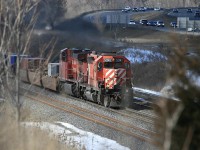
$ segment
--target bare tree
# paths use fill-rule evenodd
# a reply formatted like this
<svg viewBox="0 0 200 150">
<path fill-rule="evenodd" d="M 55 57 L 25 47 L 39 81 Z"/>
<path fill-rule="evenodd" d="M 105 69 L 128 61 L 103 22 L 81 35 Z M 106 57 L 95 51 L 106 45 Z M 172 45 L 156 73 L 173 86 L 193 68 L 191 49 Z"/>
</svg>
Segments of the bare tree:
<svg viewBox="0 0 200 150">
<path fill-rule="evenodd" d="M 16 116 L 17 120 L 20 121 L 20 113 L 21 103 L 19 95 L 20 74 L 19 70 L 20 54 L 24 54 L 27 50 L 29 45 L 30 40 L 30 36 L 36 19 L 36 7 L 39 1 L 35 0 L 36 1 L 28 0 L 16 0 L 14 1 L 10 0 L 4 1 L 6 0 L 0 0 L 1 8 L 0 6 L 1 26 L 1 31 L 0 37 L 1 35 L 0 48 L 1 58 L 9 58 L 7 57 L 9 53 L 13 53 L 17 54 L 16 72 L 16 76 L 14 77 L 15 83 L 15 96 L 13 96 L 12 90 L 10 86 L 8 81 L 3 83 L 2 85 L 5 90 L 6 88 L 7 94 L 7 99 L 11 99 L 11 100 L 16 107 L 17 111 Z M 4 68 L 0 77 L 3 82 L 5 77 L 4 74 L 6 74 L 8 80 L 9 73 L 9 67 L 7 62 L 9 61 L 9 60 L 2 62 Z"/>
<path fill-rule="evenodd" d="M 200 73 L 200 61 L 198 53 L 195 55 L 187 55 L 191 53 L 187 44 L 187 41 L 183 41 L 182 39 L 177 39 L 173 40 L 176 42 L 177 46 L 175 46 L 173 58 L 172 56 L 171 61 L 171 65 L 173 66 L 171 70 L 170 76 L 173 80 L 173 84 L 172 88 L 176 97 L 181 101 L 177 102 L 171 100 L 162 102 L 161 108 L 159 112 L 162 116 L 164 124 L 163 130 L 163 145 L 162 149 L 166 150 L 173 149 L 181 149 L 185 150 L 190 149 L 198 149 L 199 147 L 200 124 L 199 119 L 200 121 L 200 99 L 199 101 L 200 93 L 200 87 L 199 83 Z"/>
</svg>

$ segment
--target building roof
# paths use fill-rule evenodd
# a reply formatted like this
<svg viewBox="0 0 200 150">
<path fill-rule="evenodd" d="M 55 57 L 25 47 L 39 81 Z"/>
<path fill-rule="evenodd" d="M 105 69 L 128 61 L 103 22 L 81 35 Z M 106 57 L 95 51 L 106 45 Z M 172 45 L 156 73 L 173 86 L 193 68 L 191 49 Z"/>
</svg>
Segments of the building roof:
<svg viewBox="0 0 200 150">
<path fill-rule="evenodd" d="M 196 8 L 189 8 L 193 11 L 192 12 L 188 12 L 188 8 L 178 8 L 177 10 L 179 11 L 175 13 L 174 11 L 173 13 L 173 10 L 168 13 L 169 16 L 178 17 L 187 17 L 188 19 L 188 16 L 190 20 L 200 20 L 200 16 L 196 17 L 198 16 L 195 16 L 195 13 L 199 13 L 200 11 L 200 9 Z"/>
<path fill-rule="evenodd" d="M 200 21 L 200 17 L 194 17 L 196 16 L 187 17 L 183 16 L 181 17 L 177 17 L 180 18 L 189 18 L 189 20 L 192 20 L 190 21 L 195 20 Z"/>
</svg>

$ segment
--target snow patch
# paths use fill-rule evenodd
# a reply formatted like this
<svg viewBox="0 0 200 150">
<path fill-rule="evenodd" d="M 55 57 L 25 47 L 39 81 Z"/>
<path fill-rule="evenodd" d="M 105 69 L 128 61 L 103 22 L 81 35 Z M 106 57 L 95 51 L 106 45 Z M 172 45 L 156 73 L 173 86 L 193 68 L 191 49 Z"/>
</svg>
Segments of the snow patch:
<svg viewBox="0 0 200 150">
<path fill-rule="evenodd" d="M 46 122 L 25 122 L 21 124 L 25 126 L 26 127 L 36 127 L 41 129 L 42 130 L 48 131 L 50 135 L 55 137 L 59 139 L 61 141 L 67 144 L 74 146 L 75 143 L 76 148 L 82 150 L 82 149 L 91 150 L 105 150 L 103 149 L 110 150 L 130 150 L 130 149 L 121 145 L 115 141 L 95 134 L 90 132 L 84 131 L 70 124 L 62 122 L 57 122 L 54 124 Z"/>
<path fill-rule="evenodd" d="M 157 52 L 149 51 L 151 50 L 146 50 L 131 48 L 126 48 L 128 49 L 124 49 L 120 51 L 123 52 L 126 58 L 130 60 L 132 64 L 133 63 L 139 63 L 150 62 L 163 61 L 167 60 L 167 57 Z"/>
<path fill-rule="evenodd" d="M 186 74 L 187 77 L 191 83 L 192 84 L 197 87 L 200 87 L 200 76 L 197 72 L 193 72 L 188 70 Z"/>
</svg>

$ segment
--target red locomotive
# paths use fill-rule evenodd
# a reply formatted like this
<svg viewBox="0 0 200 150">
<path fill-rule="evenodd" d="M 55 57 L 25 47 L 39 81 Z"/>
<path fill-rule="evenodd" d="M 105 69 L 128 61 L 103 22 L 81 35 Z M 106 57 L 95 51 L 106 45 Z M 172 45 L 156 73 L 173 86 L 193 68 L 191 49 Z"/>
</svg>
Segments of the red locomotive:
<svg viewBox="0 0 200 150">
<path fill-rule="evenodd" d="M 95 102 L 105 106 L 105 107 L 114 106 L 120 106 L 123 100 L 127 99 L 127 96 L 132 95 L 132 91 L 131 78 L 132 77 L 130 65 L 130 61 L 126 58 L 124 56 L 120 56 L 113 53 L 105 53 L 97 54 L 96 52 L 88 50 L 70 49 L 65 49 L 61 50 L 59 63 L 49 63 L 47 70 L 45 64 L 45 60 L 42 58 L 23 58 L 21 62 L 21 79 L 24 81 L 57 91 L 61 91 L 67 94 L 71 95 Z"/>
</svg>

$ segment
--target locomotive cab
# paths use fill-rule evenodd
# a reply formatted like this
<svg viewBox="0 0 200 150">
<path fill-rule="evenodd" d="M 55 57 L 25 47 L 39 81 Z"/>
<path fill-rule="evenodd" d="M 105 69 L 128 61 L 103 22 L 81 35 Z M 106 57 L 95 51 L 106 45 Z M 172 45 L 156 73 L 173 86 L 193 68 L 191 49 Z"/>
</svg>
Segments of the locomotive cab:
<svg viewBox="0 0 200 150">
<path fill-rule="evenodd" d="M 104 53 L 98 56 L 93 55 L 93 56 L 96 61 L 89 65 L 88 69 L 90 78 L 89 83 L 91 85 L 97 89 L 100 101 L 102 103 L 106 106 L 115 106 L 121 103 L 126 96 L 124 95 L 130 95 L 131 92 L 132 94 L 131 81 L 131 74 L 130 61 L 126 58 L 123 56 L 118 56 L 114 54 Z M 114 105 L 111 104 L 114 103 Z M 103 99 L 102 97 L 103 94 Z"/>
<path fill-rule="evenodd" d="M 131 77 L 130 62 L 123 56 L 107 56 L 101 55 L 102 59 L 100 59 L 97 63 L 97 72 L 98 80 L 101 85 L 100 86 L 108 90 L 120 89 L 122 85 L 123 86 L 131 86 Z"/>
</svg>

